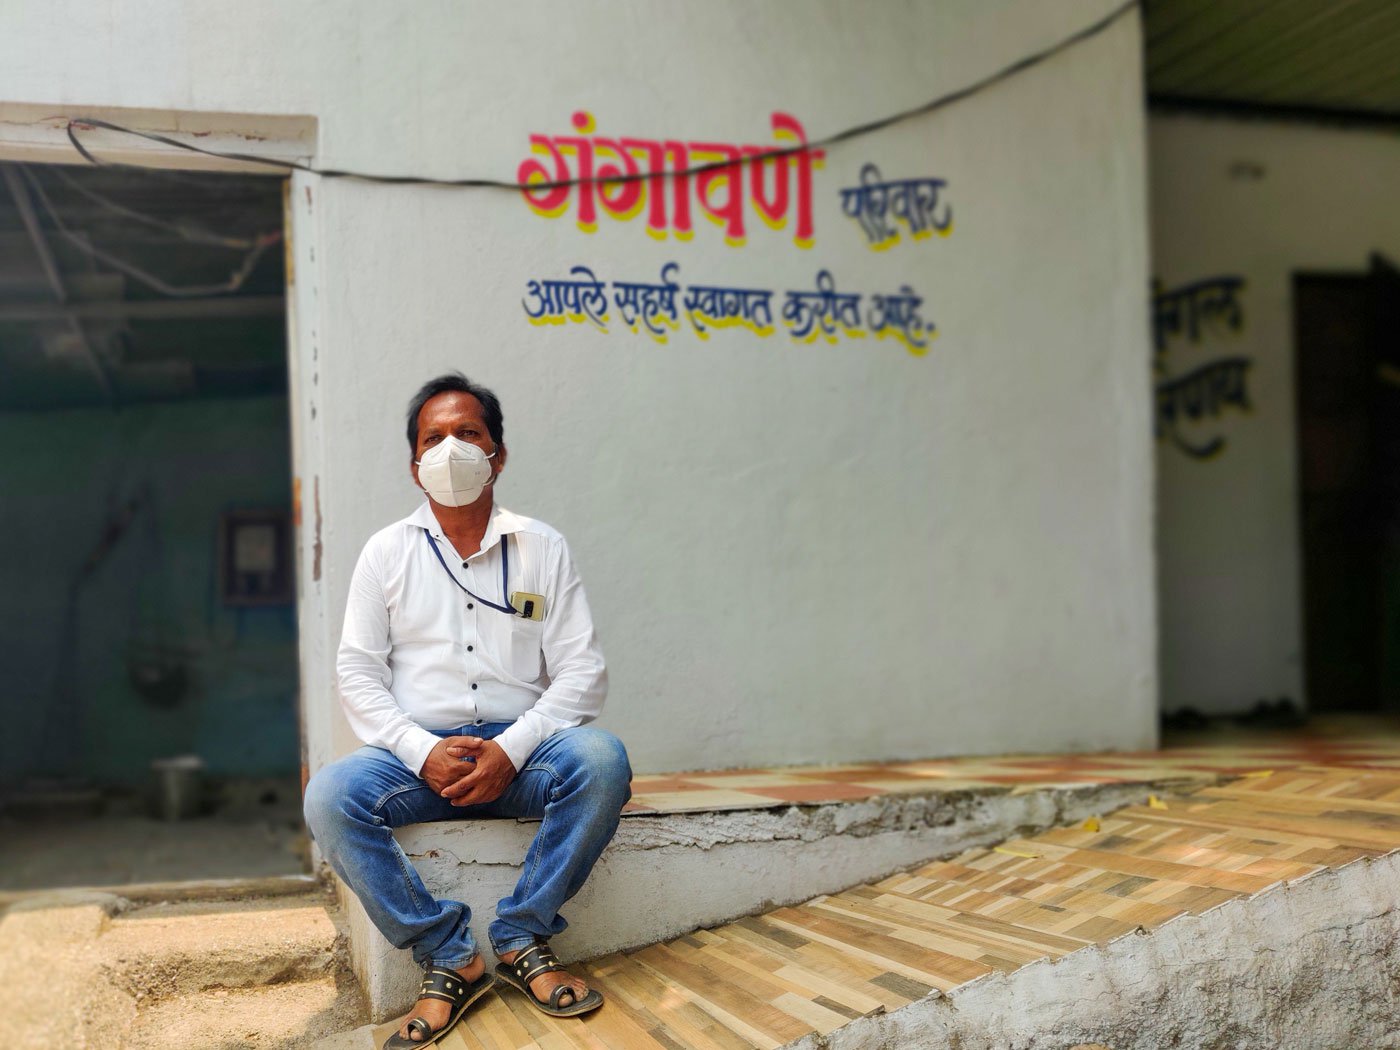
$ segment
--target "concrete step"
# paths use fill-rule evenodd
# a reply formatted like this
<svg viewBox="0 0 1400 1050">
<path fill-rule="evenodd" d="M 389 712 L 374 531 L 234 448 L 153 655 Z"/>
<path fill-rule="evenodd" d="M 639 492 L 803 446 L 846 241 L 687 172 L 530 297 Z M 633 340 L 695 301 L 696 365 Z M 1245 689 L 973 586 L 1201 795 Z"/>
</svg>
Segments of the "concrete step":
<svg viewBox="0 0 1400 1050">
<path fill-rule="evenodd" d="M 635 948 L 882 877 L 941 856 L 1110 811 L 1188 781 L 1173 777 L 1132 783 L 1084 783 L 1059 786 L 941 788 L 933 781 L 925 791 L 852 801 L 771 808 L 627 816 L 581 893 L 563 909 L 571 927 L 551 942 L 564 962 Z M 496 902 L 513 887 L 538 823 L 498 820 L 433 823 L 399 829 L 395 836 L 435 896 L 467 903 L 473 909 L 472 932 L 483 946 Z M 352 965 L 369 1002 L 371 1020 L 383 1021 L 403 1013 L 413 1002 L 421 975 L 407 953 L 393 949 L 375 929 L 352 894 L 341 892 L 351 936 Z M 1213 775 L 1198 775 L 1195 784 L 1214 781 Z"/>
<path fill-rule="evenodd" d="M 345 937 L 333 896 L 319 889 L 309 893 L 224 900 L 197 899 L 139 905 L 113 893 L 74 890 L 30 895 L 0 911 L 0 1043 L 10 1050 L 76 1048 L 131 1050 L 162 1047 L 288 1047 L 361 1026 L 368 1017 L 361 991 L 349 969 Z"/>
<path fill-rule="evenodd" d="M 345 943 L 329 900 L 318 894 L 230 902 L 196 901 L 152 905 L 131 910 L 115 917 L 101 939 L 102 956 L 121 984 L 135 996 L 158 999 L 210 989 L 236 989 L 330 977 L 341 971 L 346 962 Z"/>
<path fill-rule="evenodd" d="M 122 899 L 132 905 L 168 903 L 199 900 L 222 902 L 309 894 L 318 890 L 321 881 L 310 875 L 292 875 L 178 880 L 136 883 L 77 885 L 70 889 L 60 886 L 0 891 L 0 910 L 34 897 L 49 897 L 55 892 L 91 892 Z"/>
<path fill-rule="evenodd" d="M 1232 1047 L 1246 1050 L 1400 1047 L 1400 904 L 1400 770 L 1347 767 L 1264 771 L 1182 796 L 1165 796 L 1063 827 L 978 848 L 880 880 L 633 951 L 579 963 L 579 971 L 607 1000 L 587 1018 L 552 1023 L 508 988 L 486 995 L 443 1045 L 486 1050 L 675 1050 L 679 1047 L 713 1050 L 1005 1050 L 1010 1047 L 1139 1050 L 1169 1047 Z M 367 1050 L 363 1031 L 324 1050 Z M 370 1033 L 370 1046 L 384 1038 L 393 1022 Z"/>
<path fill-rule="evenodd" d="M 0 916 L 0 1044 L 11 1050 L 51 1050 L 55 1047 L 111 1047 L 117 1044 L 111 1033 L 122 1031 L 136 1012 L 131 997 L 106 979 L 95 946 L 121 901 L 109 894 L 68 892 L 34 896 L 9 906 Z"/>
<path fill-rule="evenodd" d="M 353 981 L 342 975 L 260 987 L 213 990 L 168 998 L 141 1009 L 121 1044 L 121 1050 L 188 1050 L 193 1047 L 237 1047 L 252 1050 L 289 1050 L 334 1033 L 356 1030 L 363 1019 L 362 996 Z"/>
</svg>

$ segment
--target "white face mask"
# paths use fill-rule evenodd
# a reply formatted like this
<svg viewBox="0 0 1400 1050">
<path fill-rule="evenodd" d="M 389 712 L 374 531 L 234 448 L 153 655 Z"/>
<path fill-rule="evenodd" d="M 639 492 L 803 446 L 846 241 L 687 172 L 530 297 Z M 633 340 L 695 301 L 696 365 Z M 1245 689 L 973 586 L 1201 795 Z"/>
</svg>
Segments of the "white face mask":
<svg viewBox="0 0 1400 1050">
<path fill-rule="evenodd" d="M 434 501 L 444 506 L 459 507 L 473 504 L 493 477 L 489 462 L 497 453 L 485 454 L 478 446 L 449 435 L 430 449 L 417 461 L 419 482 Z"/>
</svg>

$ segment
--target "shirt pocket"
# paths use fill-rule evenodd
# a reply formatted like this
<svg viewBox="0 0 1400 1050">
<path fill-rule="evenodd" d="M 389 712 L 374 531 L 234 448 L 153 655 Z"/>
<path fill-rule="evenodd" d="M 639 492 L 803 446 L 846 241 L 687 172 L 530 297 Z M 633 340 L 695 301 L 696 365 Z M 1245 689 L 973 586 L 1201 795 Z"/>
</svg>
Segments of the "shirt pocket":
<svg viewBox="0 0 1400 1050">
<path fill-rule="evenodd" d="M 513 616 L 508 629 L 508 635 L 502 648 L 502 659 L 505 670 L 513 677 L 525 682 L 534 683 L 543 676 L 543 654 L 542 650 L 543 622 Z"/>
</svg>

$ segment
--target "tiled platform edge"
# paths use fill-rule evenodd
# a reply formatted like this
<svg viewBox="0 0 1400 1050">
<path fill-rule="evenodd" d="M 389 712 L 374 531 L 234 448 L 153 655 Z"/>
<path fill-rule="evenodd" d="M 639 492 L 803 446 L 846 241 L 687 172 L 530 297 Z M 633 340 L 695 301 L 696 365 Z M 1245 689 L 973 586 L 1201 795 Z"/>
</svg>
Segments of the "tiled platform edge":
<svg viewBox="0 0 1400 1050">
<path fill-rule="evenodd" d="M 767 808 L 629 815 L 581 895 L 564 910 L 572 927 L 552 942 L 563 959 L 587 958 L 655 943 L 687 932 L 833 892 L 970 848 L 1106 812 L 1172 788 L 1215 781 L 1214 773 L 1167 770 L 1170 778 L 1129 782 L 1046 783 L 1043 770 L 1035 782 L 938 788 L 938 781 L 922 780 L 920 790 L 843 802 L 792 804 L 770 799 Z M 515 882 L 535 824 L 493 821 L 413 826 L 397 833 L 401 844 L 434 894 L 469 903 L 474 908 L 473 929 L 482 944 L 495 904 Z M 421 976 L 405 953 L 394 950 L 374 929 L 352 895 L 342 894 L 351 934 L 352 962 L 376 1021 L 396 1015 L 409 1006 Z"/>
<path fill-rule="evenodd" d="M 991 1050 L 1078 1047 L 1374 1048 L 1400 1046 L 1400 775 L 1390 769 L 1300 767 L 1127 807 L 1114 814 L 966 853 L 847 890 L 581 965 L 609 1001 L 586 1020 L 556 1021 L 539 1016 L 509 989 L 492 994 L 441 1044 L 447 1050 L 750 1048 L 816 1050 Z M 386 1034 L 365 1030 L 366 1045 Z"/>
</svg>

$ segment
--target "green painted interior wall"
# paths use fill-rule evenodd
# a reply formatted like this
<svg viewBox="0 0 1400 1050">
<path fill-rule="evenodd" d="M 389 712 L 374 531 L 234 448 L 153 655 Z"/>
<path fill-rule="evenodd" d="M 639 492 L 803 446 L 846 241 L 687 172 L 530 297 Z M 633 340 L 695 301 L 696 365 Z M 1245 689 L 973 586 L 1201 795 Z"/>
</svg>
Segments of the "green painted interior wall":
<svg viewBox="0 0 1400 1050">
<path fill-rule="evenodd" d="M 143 782 L 153 758 L 189 752 L 201 755 L 214 775 L 269 775 L 299 768 L 296 703 L 298 680 L 295 604 L 248 608 L 224 607 L 216 576 L 219 517 L 227 509 L 291 507 L 288 413 L 286 396 L 147 404 L 126 409 L 0 414 L 0 647 L 10 676 L 0 695 L 0 782 L 74 776 L 110 784 Z M 188 687 L 178 700 L 166 707 L 144 698 L 129 681 L 128 656 L 170 652 L 188 669 Z M 115 520 L 131 519 L 80 584 L 79 576 Z"/>
</svg>

